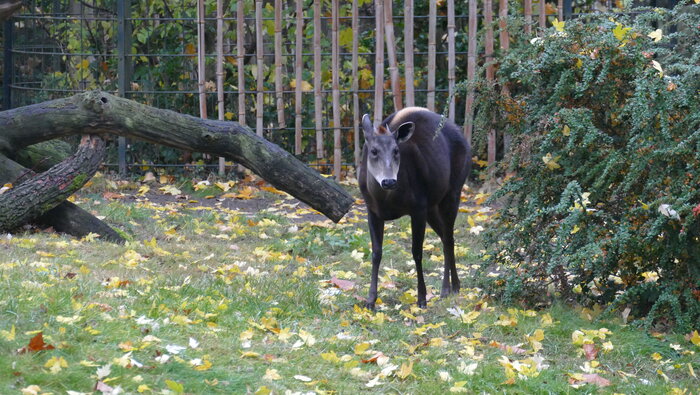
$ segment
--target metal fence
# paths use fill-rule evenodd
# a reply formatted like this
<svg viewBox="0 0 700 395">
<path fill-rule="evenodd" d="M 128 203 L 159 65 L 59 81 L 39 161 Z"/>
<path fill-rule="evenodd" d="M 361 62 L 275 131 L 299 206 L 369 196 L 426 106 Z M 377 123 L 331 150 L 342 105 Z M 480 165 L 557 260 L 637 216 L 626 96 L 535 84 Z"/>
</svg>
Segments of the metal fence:
<svg viewBox="0 0 700 395">
<path fill-rule="evenodd" d="M 496 54 L 495 43 L 507 51 L 509 37 L 505 28 L 509 15 L 524 19 L 524 33 L 533 35 L 554 18 L 565 19 L 576 13 L 614 4 L 609 1 L 512 1 L 472 0 L 457 3 L 453 0 L 418 2 L 411 0 L 355 0 L 346 2 L 314 0 L 245 0 L 238 1 L 192 0 L 173 2 L 133 2 L 129 0 L 102 0 L 82 1 L 34 0 L 4 25 L 3 109 L 66 96 L 88 89 L 103 89 L 144 103 L 197 116 L 215 115 L 251 126 L 257 133 L 295 154 L 308 163 L 332 171 L 338 176 L 357 161 L 360 146 L 359 117 L 364 113 L 374 113 L 375 121 L 407 104 L 424 106 L 442 113 L 457 81 L 473 78 L 477 65 L 488 63 Z M 156 146 L 120 139 L 119 150 L 112 149 L 109 163 L 119 163 L 122 174 L 145 163 L 173 165 L 187 161 L 214 165 L 213 160 Z M 469 115 L 472 110 L 469 98 L 459 94 L 449 106 L 449 117 L 464 127 L 470 137 Z M 489 133 L 489 161 L 496 160 L 496 131 Z"/>
</svg>

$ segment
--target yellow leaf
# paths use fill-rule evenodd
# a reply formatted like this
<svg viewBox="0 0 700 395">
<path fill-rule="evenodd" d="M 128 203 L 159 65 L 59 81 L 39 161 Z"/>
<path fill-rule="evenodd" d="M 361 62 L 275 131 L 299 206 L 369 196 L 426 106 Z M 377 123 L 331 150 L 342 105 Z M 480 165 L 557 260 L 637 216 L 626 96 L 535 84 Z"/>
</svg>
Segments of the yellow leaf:
<svg viewBox="0 0 700 395">
<path fill-rule="evenodd" d="M 663 33 L 661 29 L 656 29 L 656 30 L 648 34 L 648 37 L 654 40 L 654 42 L 659 42 L 663 37 Z"/>
<path fill-rule="evenodd" d="M 663 77 L 664 74 L 663 69 L 659 62 L 655 60 L 652 60 L 651 63 L 653 68 L 659 71 L 660 75 L 658 76 Z"/>
<path fill-rule="evenodd" d="M 58 357 L 54 356 L 48 360 L 44 366 L 44 367 L 49 368 L 49 369 L 52 374 L 56 374 L 62 370 L 63 368 L 67 368 L 68 364 L 66 360 L 62 357 Z"/>
<path fill-rule="evenodd" d="M 241 352 L 241 357 L 244 358 L 257 358 L 261 355 L 260 354 L 255 352 L 249 351 L 244 351 L 246 352 Z"/>
<path fill-rule="evenodd" d="M 663 357 L 659 354 L 661 353 L 656 352 L 651 355 L 651 357 L 654 361 L 658 361 L 662 359 Z"/>
<path fill-rule="evenodd" d="M 365 342 L 363 343 L 357 344 L 354 348 L 354 350 L 355 354 L 360 355 L 364 353 L 370 347 L 370 343 Z"/>
<path fill-rule="evenodd" d="M 185 47 L 185 51 L 184 49 L 185 54 L 191 55 L 196 54 L 196 49 L 194 44 L 190 43 L 188 43 Z"/>
<path fill-rule="evenodd" d="M 408 362 L 410 363 L 402 363 L 402 364 L 399 370 L 396 374 L 402 380 L 407 378 L 408 376 L 412 374 L 413 366 L 413 361 Z"/>
<path fill-rule="evenodd" d="M 205 371 L 211 368 L 212 367 L 212 363 L 208 360 L 206 359 L 199 365 L 194 367 L 194 370 L 199 371 Z"/>
<path fill-rule="evenodd" d="M 568 125 L 564 125 L 562 129 L 562 132 L 564 136 L 570 136 L 570 127 Z M 580 62 L 580 59 L 579 60 Z"/>
<path fill-rule="evenodd" d="M 267 369 L 265 374 L 262 379 L 269 380 L 278 380 L 282 379 L 282 377 L 278 372 L 276 369 Z"/>
<path fill-rule="evenodd" d="M 619 23 L 616 23 L 616 27 L 613 30 L 613 34 L 618 40 L 622 42 L 626 42 L 625 37 L 631 29 L 630 27 L 623 27 L 623 25 Z"/>
<path fill-rule="evenodd" d="M 41 389 L 42 388 L 37 385 L 31 385 L 22 389 L 21 390 L 22 395 L 37 395 L 41 393 Z"/>
<path fill-rule="evenodd" d="M 338 363 L 342 361 L 341 360 L 334 351 L 332 351 L 328 353 L 322 353 L 321 356 L 322 359 L 328 362 L 334 363 Z"/>
<path fill-rule="evenodd" d="M 583 63 L 582 59 L 577 59 L 575 66 L 577 68 L 581 68 L 583 65 Z M 568 134 L 564 134 L 567 135 L 568 137 Z"/>
<path fill-rule="evenodd" d="M 698 332 L 698 330 L 695 330 L 691 335 L 689 340 L 695 345 L 698 346 L 700 346 L 700 335 Z"/>
<path fill-rule="evenodd" d="M 14 325 L 13 324 L 10 330 L 11 331 L 2 330 L 0 333 L 7 341 L 11 341 L 15 340 L 16 332 L 16 330 Z"/>
<path fill-rule="evenodd" d="M 559 21 L 556 17 L 552 23 L 556 30 L 560 32 L 564 32 L 565 22 L 563 21 Z"/>
<path fill-rule="evenodd" d="M 231 112 L 226 112 L 224 115 L 225 119 L 230 121 L 231 120 L 233 119 L 234 114 Z"/>
<path fill-rule="evenodd" d="M 302 80 L 301 85 L 301 90 L 304 92 L 309 92 L 313 90 L 313 86 L 308 82 L 304 80 Z M 297 84 L 296 79 L 292 79 L 290 82 L 290 86 L 292 89 L 296 89 Z"/>
<path fill-rule="evenodd" d="M 143 385 L 139 385 L 137 389 L 137 392 L 142 393 L 147 391 L 151 391 L 151 389 L 148 385 L 142 384 Z"/>
<path fill-rule="evenodd" d="M 560 156 L 554 157 L 552 157 L 551 153 L 547 153 L 542 159 L 548 169 L 553 170 L 555 170 L 561 167 L 557 162 L 560 158 Z"/>
</svg>

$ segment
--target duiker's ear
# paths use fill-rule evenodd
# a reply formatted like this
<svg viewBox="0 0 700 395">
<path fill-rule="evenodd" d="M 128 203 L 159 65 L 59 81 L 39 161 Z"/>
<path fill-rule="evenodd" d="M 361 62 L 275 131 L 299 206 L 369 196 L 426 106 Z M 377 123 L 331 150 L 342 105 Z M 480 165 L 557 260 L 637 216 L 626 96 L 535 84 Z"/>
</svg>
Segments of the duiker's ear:
<svg viewBox="0 0 700 395">
<path fill-rule="evenodd" d="M 400 125 L 393 133 L 398 143 L 402 143 L 406 141 L 411 138 L 412 134 L 414 133 L 415 125 L 413 122 L 407 122 Z"/>
<path fill-rule="evenodd" d="M 373 136 L 375 132 L 374 130 L 374 126 L 368 114 L 364 114 L 362 118 L 362 127 L 364 134 L 366 140 L 368 140 Z"/>
</svg>

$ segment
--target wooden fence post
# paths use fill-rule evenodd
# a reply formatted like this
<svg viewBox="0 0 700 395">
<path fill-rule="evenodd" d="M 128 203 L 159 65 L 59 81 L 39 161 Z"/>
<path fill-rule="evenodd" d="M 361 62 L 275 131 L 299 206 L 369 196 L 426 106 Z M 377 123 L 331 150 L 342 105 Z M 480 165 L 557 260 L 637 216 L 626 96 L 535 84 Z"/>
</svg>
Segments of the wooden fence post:
<svg viewBox="0 0 700 395">
<path fill-rule="evenodd" d="M 282 49 L 282 0 L 275 0 L 274 9 L 274 40 L 275 52 L 274 56 L 275 66 L 275 92 L 277 112 L 278 130 L 286 128 L 285 113 L 285 106 L 284 102 L 282 78 L 283 70 L 282 60 L 283 56 Z"/>
<path fill-rule="evenodd" d="M 237 18 L 236 26 L 237 32 L 237 58 L 238 80 L 238 122 L 241 124 L 246 124 L 245 76 L 245 70 L 244 66 L 245 62 L 244 31 L 245 25 L 243 0 L 238 0 L 236 16 Z"/>
<path fill-rule="evenodd" d="M 385 31 L 386 44 L 387 48 L 387 54 L 393 99 L 394 110 L 397 111 L 403 108 L 402 97 L 399 80 L 399 73 L 397 61 L 394 32 L 392 0 L 384 0 Z"/>
<path fill-rule="evenodd" d="M 494 47 L 493 16 L 493 7 L 492 0 L 484 0 L 484 14 L 485 36 L 485 62 L 487 63 L 486 72 L 486 78 L 491 84 L 494 80 L 495 76 L 495 68 L 493 63 Z M 488 140 L 487 155 L 487 160 L 489 165 L 494 164 L 496 159 L 496 132 L 494 128 L 490 128 L 488 133 L 487 142 Z"/>
<path fill-rule="evenodd" d="M 257 96 L 256 105 L 256 132 L 259 136 L 263 136 L 264 116 L 263 106 L 264 98 L 264 53 L 262 19 L 262 8 L 263 4 L 262 0 L 255 0 L 255 16 L 256 38 L 256 57 L 257 61 L 256 74 L 256 91 Z"/>
<path fill-rule="evenodd" d="M 414 17 L 413 0 L 405 0 L 404 17 L 404 50 L 405 64 L 406 106 L 415 106 L 414 71 L 413 41 L 414 39 Z"/>
<path fill-rule="evenodd" d="M 324 158 L 323 129 L 323 105 L 322 98 L 321 53 L 321 6 L 322 0 L 314 0 L 313 5 L 314 17 L 313 21 L 314 29 L 313 39 L 314 55 L 314 95 L 315 115 L 316 147 L 317 159 Z"/>
<path fill-rule="evenodd" d="M 359 117 L 360 117 L 359 99 L 358 64 L 359 40 L 357 32 L 359 31 L 359 11 L 358 0 L 353 0 L 352 5 L 352 22 L 351 27 L 353 32 L 352 49 L 352 85 L 353 111 L 354 154 L 354 159 L 356 167 L 359 165 L 361 152 L 360 145 Z"/>
<path fill-rule="evenodd" d="M 469 82 L 473 82 L 475 77 L 476 67 L 477 37 L 478 21 L 477 8 L 477 0 L 469 0 L 468 29 L 468 44 L 467 67 L 467 78 Z M 470 86 L 467 93 L 465 109 L 464 134 L 465 138 L 471 146 L 472 142 L 473 116 L 474 88 Z"/>
<path fill-rule="evenodd" d="M 427 108 L 435 112 L 435 98 L 436 48 L 436 25 L 437 9 L 436 1 L 429 1 L 429 18 L 428 41 L 428 65 Z"/>
<path fill-rule="evenodd" d="M 216 49 L 217 55 L 216 62 L 217 96 L 217 100 L 218 120 L 224 120 L 225 109 L 224 100 L 224 83 L 223 60 L 223 28 L 224 24 L 223 17 L 223 0 L 217 0 L 216 7 L 217 20 L 216 35 Z M 225 175 L 225 157 L 219 157 L 218 164 L 218 171 L 220 177 Z"/>
<path fill-rule="evenodd" d="M 334 173 L 336 180 L 340 181 L 341 177 L 341 160 L 342 156 L 341 141 L 340 99 L 339 82 L 340 63 L 339 62 L 339 36 L 338 32 L 339 24 L 339 7 L 338 0 L 332 0 L 331 6 L 332 8 L 331 39 L 332 51 L 332 58 L 331 62 L 332 66 L 332 91 L 333 113 L 334 143 L 334 155 L 333 159 L 334 167 Z"/>
<path fill-rule="evenodd" d="M 454 0 L 447 0 L 447 31 L 448 53 L 448 88 L 449 92 L 448 96 L 449 100 L 448 106 L 449 106 L 448 118 L 454 122 L 455 117 L 455 103 L 454 92 L 456 83 L 455 78 L 455 69 L 456 65 L 455 52 L 455 13 Z"/>
<path fill-rule="evenodd" d="M 374 122 L 378 125 L 383 119 L 383 115 L 384 73 L 384 15 L 383 17 L 384 9 L 383 0 L 376 0 L 375 5 L 376 14 L 375 19 L 375 92 L 374 115 Z"/>
<path fill-rule="evenodd" d="M 302 72 L 303 66 L 303 29 L 304 25 L 303 18 L 303 0 L 296 0 L 296 12 L 295 57 L 295 137 L 295 154 L 299 156 L 302 152 L 302 94 L 303 76 Z"/>
</svg>

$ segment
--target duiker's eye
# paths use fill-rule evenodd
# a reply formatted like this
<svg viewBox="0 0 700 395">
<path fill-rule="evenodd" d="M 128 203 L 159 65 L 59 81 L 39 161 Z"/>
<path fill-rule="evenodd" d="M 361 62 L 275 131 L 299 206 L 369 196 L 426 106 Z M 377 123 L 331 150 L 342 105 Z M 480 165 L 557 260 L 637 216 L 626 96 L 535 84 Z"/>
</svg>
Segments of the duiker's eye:
<svg viewBox="0 0 700 395">
<path fill-rule="evenodd" d="M 399 150 L 398 148 L 394 148 L 393 153 L 394 156 L 398 156 L 399 154 Z"/>
<path fill-rule="evenodd" d="M 377 156 L 378 154 L 378 150 L 376 148 L 372 148 L 371 151 L 370 151 L 373 156 Z"/>
</svg>

